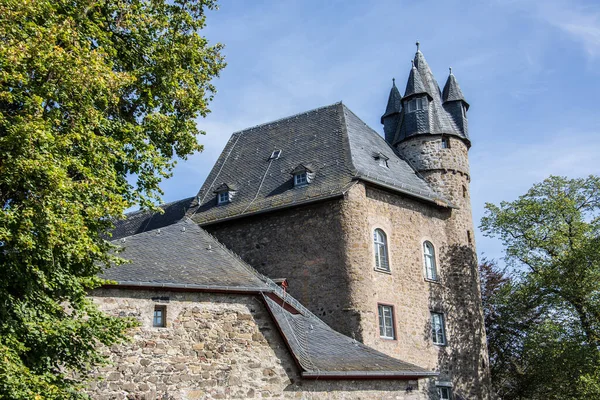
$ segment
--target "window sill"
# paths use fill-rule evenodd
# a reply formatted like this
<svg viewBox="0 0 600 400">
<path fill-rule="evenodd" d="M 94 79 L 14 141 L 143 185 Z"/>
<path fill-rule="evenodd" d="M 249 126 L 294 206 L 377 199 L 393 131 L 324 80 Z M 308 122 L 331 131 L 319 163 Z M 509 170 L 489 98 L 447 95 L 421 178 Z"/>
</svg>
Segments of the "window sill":
<svg viewBox="0 0 600 400">
<path fill-rule="evenodd" d="M 447 345 L 447 343 L 433 343 L 433 345 L 440 347 L 446 347 Z"/>
<path fill-rule="evenodd" d="M 391 275 L 391 271 L 378 268 L 374 268 L 375 271 L 378 272 L 386 274 Z"/>
<path fill-rule="evenodd" d="M 433 280 L 435 279 L 424 278 L 425 281 L 431 283 L 437 284 L 441 284 L 440 280 L 439 279 Z"/>
<path fill-rule="evenodd" d="M 381 337 L 380 335 L 380 339 L 386 341 L 397 341 L 397 339 L 395 338 Z"/>
</svg>

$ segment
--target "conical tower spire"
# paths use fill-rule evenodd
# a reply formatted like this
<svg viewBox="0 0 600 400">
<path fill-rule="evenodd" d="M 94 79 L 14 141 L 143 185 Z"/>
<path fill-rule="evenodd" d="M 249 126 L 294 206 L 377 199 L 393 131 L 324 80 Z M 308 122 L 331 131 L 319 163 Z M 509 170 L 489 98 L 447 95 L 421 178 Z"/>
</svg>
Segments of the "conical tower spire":
<svg viewBox="0 0 600 400">
<path fill-rule="evenodd" d="M 439 87 L 427 62 L 423 54 L 420 50 L 420 43 L 416 41 L 417 47 L 417 51 L 414 58 L 414 65 L 418 71 L 420 75 L 427 93 L 433 98 L 437 96 L 441 97 L 441 92 Z"/>
<path fill-rule="evenodd" d="M 381 122 L 383 125 L 383 119 L 387 116 L 401 111 L 402 103 L 402 97 L 398 89 L 395 84 L 395 78 L 392 78 L 393 84 L 389 94 L 387 106 L 384 114 L 381 118 Z"/>
<path fill-rule="evenodd" d="M 392 79 L 393 83 L 390 92 L 387 105 L 385 112 L 381 118 L 381 122 L 384 126 L 384 131 L 386 140 L 391 143 L 393 140 L 399 121 L 402 107 L 402 97 L 398 89 L 395 84 L 395 78 Z"/>
<path fill-rule="evenodd" d="M 444 103 L 451 101 L 460 101 L 464 102 L 467 109 L 467 111 L 469 106 L 466 101 L 461 89 L 453 73 L 452 74 L 452 69 L 450 66 L 449 71 L 449 75 L 444 87 L 442 95 L 442 99 Z"/>
<path fill-rule="evenodd" d="M 411 60 L 412 66 L 407 83 L 405 92 L 404 97 L 405 98 L 418 94 L 428 94 L 427 89 L 419 72 L 415 65 L 414 60 Z"/>
</svg>

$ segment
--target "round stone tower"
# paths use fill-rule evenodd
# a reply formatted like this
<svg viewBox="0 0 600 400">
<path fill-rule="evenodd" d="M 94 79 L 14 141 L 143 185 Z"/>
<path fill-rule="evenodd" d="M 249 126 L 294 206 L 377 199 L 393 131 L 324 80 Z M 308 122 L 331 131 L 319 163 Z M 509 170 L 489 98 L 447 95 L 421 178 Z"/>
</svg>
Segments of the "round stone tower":
<svg viewBox="0 0 600 400">
<path fill-rule="evenodd" d="M 398 152 L 430 185 L 436 191 L 451 203 L 452 207 L 444 214 L 445 244 L 440 250 L 441 285 L 430 285 L 430 308 L 444 311 L 448 331 L 452 338 L 448 343 L 448 351 L 440 353 L 438 364 L 441 378 L 452 380 L 455 394 L 468 398 L 488 399 L 490 395 L 489 369 L 475 246 L 469 186 L 470 178 L 468 151 L 471 145 L 468 132 L 467 113 L 469 107 L 451 70 L 442 93 L 417 43 L 417 50 L 409 76 L 397 124 L 392 135 L 388 134 L 390 127 L 386 126 L 386 139 Z"/>
</svg>

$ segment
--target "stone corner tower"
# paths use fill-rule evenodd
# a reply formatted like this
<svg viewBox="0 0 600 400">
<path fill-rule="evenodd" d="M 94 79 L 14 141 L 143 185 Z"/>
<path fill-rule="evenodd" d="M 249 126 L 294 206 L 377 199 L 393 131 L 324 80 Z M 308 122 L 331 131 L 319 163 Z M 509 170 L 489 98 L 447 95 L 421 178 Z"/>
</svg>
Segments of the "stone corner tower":
<svg viewBox="0 0 600 400">
<path fill-rule="evenodd" d="M 440 261 L 445 277 L 443 285 L 430 289 L 430 308 L 443 309 L 447 317 L 447 328 L 453 338 L 445 355 L 439 357 L 438 366 L 442 375 L 453 381 L 458 398 L 490 399 L 490 381 L 486 340 L 483 317 L 469 188 L 470 178 L 468 151 L 471 145 L 468 129 L 467 113 L 469 106 L 451 69 L 443 90 L 438 85 L 417 41 L 417 51 L 413 60 L 404 94 L 401 98 L 394 84 L 390 93 L 387 108 L 381 119 L 385 133 L 385 140 L 441 195 L 451 202 L 452 207 L 445 222 L 446 245 L 440 249 Z"/>
</svg>

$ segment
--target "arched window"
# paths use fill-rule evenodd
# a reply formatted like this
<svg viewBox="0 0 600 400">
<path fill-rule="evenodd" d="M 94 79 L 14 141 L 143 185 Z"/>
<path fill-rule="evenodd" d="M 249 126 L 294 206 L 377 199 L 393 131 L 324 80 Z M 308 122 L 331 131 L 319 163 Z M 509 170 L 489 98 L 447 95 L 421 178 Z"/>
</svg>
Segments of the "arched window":
<svg viewBox="0 0 600 400">
<path fill-rule="evenodd" d="M 388 271 L 390 270 L 389 266 L 387 246 L 387 238 L 385 233 L 380 229 L 376 229 L 374 232 L 374 240 L 375 260 L 375 264 L 377 269 Z"/>
<path fill-rule="evenodd" d="M 434 247 L 431 242 L 425 241 L 423 245 L 424 251 L 424 257 L 426 278 L 432 280 L 437 280 L 437 274 L 435 256 L 435 252 Z"/>
</svg>

